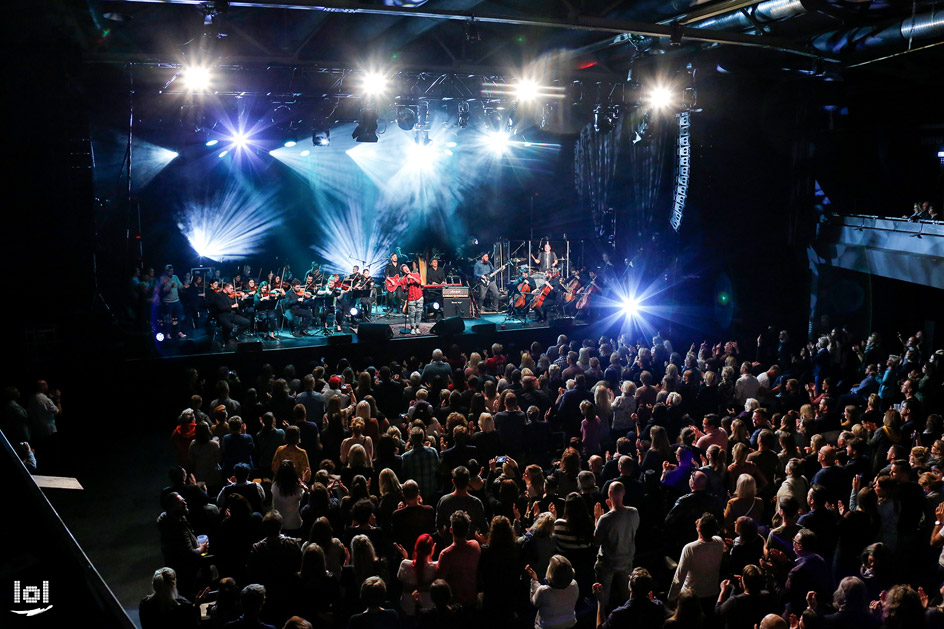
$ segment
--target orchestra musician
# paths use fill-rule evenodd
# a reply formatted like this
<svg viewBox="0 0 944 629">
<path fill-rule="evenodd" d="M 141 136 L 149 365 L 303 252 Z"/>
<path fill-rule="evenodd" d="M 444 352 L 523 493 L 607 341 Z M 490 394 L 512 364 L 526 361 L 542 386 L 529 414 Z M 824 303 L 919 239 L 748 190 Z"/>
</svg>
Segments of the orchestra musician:
<svg viewBox="0 0 944 629">
<path fill-rule="evenodd" d="M 155 295 L 155 302 L 159 303 L 162 322 L 169 318 L 172 330 L 176 331 L 176 336 L 181 339 L 186 338 L 185 334 L 180 330 L 179 323 L 183 318 L 184 312 L 180 299 L 180 290 L 184 288 L 184 284 L 174 273 L 173 265 L 167 264 L 161 277 L 156 284 Z"/>
<path fill-rule="evenodd" d="M 393 253 L 390 257 L 390 262 L 384 267 L 384 277 L 385 279 L 397 276 L 400 272 L 400 267 L 397 253 Z M 387 296 L 387 305 L 389 309 L 397 308 L 404 298 L 404 291 L 399 285 L 394 293 L 386 292 Z"/>
<path fill-rule="evenodd" d="M 362 279 L 359 266 L 355 265 L 353 268 L 352 273 L 344 278 L 342 284 L 347 287 L 342 286 L 338 299 L 337 306 L 340 316 L 339 322 L 343 320 L 348 314 L 352 305 L 359 296 L 354 296 L 354 288 Z M 342 331 L 339 325 L 338 331 Z"/>
<path fill-rule="evenodd" d="M 550 243 L 544 243 L 543 251 L 536 255 L 532 255 L 531 257 L 538 266 L 538 271 L 546 273 L 557 266 L 559 262 L 557 255 L 551 249 Z"/>
<path fill-rule="evenodd" d="M 401 276 L 400 285 L 406 291 L 407 303 L 407 326 L 411 335 L 420 335 L 419 325 L 423 312 L 424 300 L 422 288 L 422 283 L 419 274 L 411 271 L 407 264 L 401 266 Z"/>
<path fill-rule="evenodd" d="M 254 309 L 257 314 L 258 322 L 262 332 L 267 340 L 276 340 L 275 329 L 278 327 L 275 307 L 278 297 L 270 293 L 270 287 L 268 281 L 262 281 L 254 297 Z"/>
<path fill-rule="evenodd" d="M 312 294 L 305 292 L 300 280 L 294 279 L 291 284 L 291 289 L 287 294 L 285 298 L 289 306 L 289 310 L 294 319 L 298 319 L 298 324 L 293 334 L 295 336 L 301 336 L 307 334 L 308 329 L 314 317 L 311 307 Z"/>
<path fill-rule="evenodd" d="M 222 285 L 222 290 L 215 290 L 220 282 L 214 278 L 211 282 L 211 289 L 207 294 L 208 305 L 211 316 L 215 316 L 223 329 L 223 340 L 227 343 L 238 338 L 240 330 L 249 327 L 250 321 L 238 312 L 239 306 L 232 283 L 227 282 Z"/>
<path fill-rule="evenodd" d="M 522 271 L 521 275 L 511 283 L 510 289 L 512 294 L 509 300 L 509 312 L 513 315 L 520 315 L 526 313 L 529 308 L 536 286 L 534 279 L 530 277 L 529 269 L 526 266 Z"/>
<path fill-rule="evenodd" d="M 364 320 L 369 322 L 371 314 L 373 299 L 373 287 L 374 283 L 368 267 L 365 267 L 356 283 L 356 288 L 352 290 L 353 298 L 358 301 Z"/>
<path fill-rule="evenodd" d="M 333 326 L 336 331 L 341 332 L 341 323 L 343 319 L 343 310 L 338 307 L 338 297 L 341 290 L 341 281 L 339 273 L 329 276 L 326 285 L 322 291 L 324 295 L 324 304 L 321 310 L 321 324 L 326 334 L 329 333 L 329 326 L 328 321 L 333 319 L 334 323 Z"/>
<path fill-rule="evenodd" d="M 491 297 L 491 306 L 493 310 L 497 310 L 498 305 L 499 293 L 497 283 L 494 277 L 489 277 L 495 270 L 494 266 L 490 263 L 488 253 L 482 255 L 479 261 L 474 264 L 473 271 L 473 275 L 481 281 L 478 282 L 479 300 L 479 306 L 485 311 L 485 299 L 487 295 Z"/>
<path fill-rule="evenodd" d="M 245 291 L 250 291 L 250 281 L 254 286 L 254 281 L 251 274 L 251 269 L 250 265 L 243 265 L 241 274 L 242 278 L 242 286 L 236 286 L 237 289 Z"/>
<path fill-rule="evenodd" d="M 562 294 L 562 287 L 560 277 L 556 275 L 548 280 L 544 287 L 538 289 L 537 293 L 532 299 L 532 308 L 537 316 L 537 320 L 541 322 L 547 321 L 548 313 L 553 309 L 559 305 Z M 537 296 L 543 291 L 545 291 L 539 304 Z"/>
</svg>

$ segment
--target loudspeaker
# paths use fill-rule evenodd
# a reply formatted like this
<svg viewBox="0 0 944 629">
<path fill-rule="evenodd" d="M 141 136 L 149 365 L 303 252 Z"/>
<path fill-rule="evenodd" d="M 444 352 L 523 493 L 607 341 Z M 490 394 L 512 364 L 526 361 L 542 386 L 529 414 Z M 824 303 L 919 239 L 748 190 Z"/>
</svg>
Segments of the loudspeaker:
<svg viewBox="0 0 944 629">
<path fill-rule="evenodd" d="M 328 345 L 333 347 L 345 345 L 352 343 L 353 339 L 352 335 L 348 334 L 343 334 L 339 335 L 333 335 L 328 337 Z"/>
<path fill-rule="evenodd" d="M 455 316 L 450 318 L 444 319 L 438 322 L 431 328 L 430 332 L 437 335 L 446 336 L 461 334 L 465 329 L 465 325 L 463 319 L 459 316 Z"/>
<path fill-rule="evenodd" d="M 574 317 L 561 317 L 559 318 L 551 319 L 549 323 L 549 327 L 553 329 L 570 328 L 574 326 Z"/>
<path fill-rule="evenodd" d="M 493 334 L 497 332 L 497 325 L 494 323 L 482 323 L 470 326 L 473 333 L 482 334 Z"/>
<path fill-rule="evenodd" d="M 471 302 L 469 298 L 444 298 L 442 302 L 442 311 L 445 318 L 455 317 L 472 318 L 471 307 Z"/>
<path fill-rule="evenodd" d="M 263 350 L 263 345 L 261 341 L 254 341 L 238 342 L 235 350 L 237 354 L 256 353 L 261 353 Z"/>
<path fill-rule="evenodd" d="M 382 323 L 370 323 L 364 322 L 359 325 L 357 333 L 358 338 L 360 342 L 387 341 L 391 339 L 393 335 L 390 325 Z"/>
</svg>

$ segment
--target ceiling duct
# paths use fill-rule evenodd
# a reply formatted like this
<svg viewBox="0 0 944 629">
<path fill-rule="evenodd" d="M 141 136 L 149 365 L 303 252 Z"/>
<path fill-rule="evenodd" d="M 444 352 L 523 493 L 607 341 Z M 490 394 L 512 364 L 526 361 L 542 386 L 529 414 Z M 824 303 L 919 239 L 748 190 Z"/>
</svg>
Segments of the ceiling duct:
<svg viewBox="0 0 944 629">
<path fill-rule="evenodd" d="M 806 13 L 801 0 L 768 0 L 755 5 L 753 16 L 761 24 L 778 21 Z M 701 29 L 716 30 L 742 30 L 756 27 L 742 9 L 701 21 L 696 20 L 687 24 Z"/>
<path fill-rule="evenodd" d="M 944 12 L 936 12 L 932 11 L 902 20 L 884 27 L 857 28 L 843 29 L 821 34 L 812 39 L 811 44 L 818 50 L 829 53 L 852 53 L 892 45 L 908 44 L 909 40 L 919 40 L 944 35 Z"/>
</svg>

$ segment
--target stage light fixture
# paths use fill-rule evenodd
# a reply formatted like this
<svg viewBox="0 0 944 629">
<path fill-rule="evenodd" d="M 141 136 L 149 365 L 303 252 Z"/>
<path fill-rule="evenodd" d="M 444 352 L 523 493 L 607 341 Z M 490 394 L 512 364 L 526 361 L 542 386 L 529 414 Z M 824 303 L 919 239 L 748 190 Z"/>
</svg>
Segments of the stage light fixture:
<svg viewBox="0 0 944 629">
<path fill-rule="evenodd" d="M 243 131 L 238 131 L 232 136 L 231 141 L 234 146 L 238 149 L 242 149 L 246 147 L 249 143 L 250 139 L 248 135 Z"/>
<path fill-rule="evenodd" d="M 377 132 L 378 122 L 378 114 L 372 107 L 363 107 L 360 111 L 358 123 L 352 134 L 352 138 L 357 142 L 378 142 L 378 136 Z"/>
<path fill-rule="evenodd" d="M 349 311 L 350 316 L 353 317 L 357 317 L 359 313 L 359 309 L 355 307 L 351 307 Z"/>
<path fill-rule="evenodd" d="M 182 73 L 184 84 L 187 90 L 191 92 L 204 92 L 208 90 L 211 82 L 211 73 L 209 68 L 204 66 L 189 66 L 184 69 Z"/>
<path fill-rule="evenodd" d="M 300 151 L 300 156 L 305 157 L 309 156 L 311 153 L 311 151 L 307 149 Z"/>
<path fill-rule="evenodd" d="M 614 107 L 607 107 L 603 105 L 597 105 L 594 110 L 594 130 L 598 133 L 606 133 L 614 129 L 618 115 L 618 110 Z"/>
<path fill-rule="evenodd" d="M 387 85 L 387 79 L 381 73 L 369 71 L 365 73 L 362 82 L 362 88 L 365 94 L 369 96 L 377 96 L 381 95 L 386 91 Z"/>
<path fill-rule="evenodd" d="M 315 146 L 330 146 L 330 130 L 326 128 L 322 128 L 320 129 L 313 129 L 312 144 Z"/>
<path fill-rule="evenodd" d="M 219 140 L 217 139 L 211 139 L 207 141 L 206 140 L 205 146 L 210 147 L 212 147 L 218 144 Z"/>
<path fill-rule="evenodd" d="M 222 158 L 228 154 L 229 152 L 229 151 L 225 149 L 219 153 L 217 157 Z"/>
<path fill-rule="evenodd" d="M 467 127 L 471 117 L 470 110 L 470 106 L 468 101 L 460 101 L 458 107 L 458 127 L 463 129 Z"/>
<path fill-rule="evenodd" d="M 657 86 L 652 88 L 649 94 L 649 103 L 652 108 L 657 109 L 663 109 L 668 107 L 672 104 L 673 94 L 669 88 L 664 86 Z"/>
<path fill-rule="evenodd" d="M 295 146 L 296 146 L 297 142 L 294 140 L 288 140 L 284 142 L 283 146 L 286 148 L 291 148 Z"/>
<path fill-rule="evenodd" d="M 433 302 L 432 305 L 433 310 L 437 311 L 440 310 L 441 306 L 439 302 Z"/>
<path fill-rule="evenodd" d="M 397 124 L 403 131 L 410 131 L 415 128 L 417 121 L 417 111 L 415 106 L 401 105 L 397 105 Z"/>
<path fill-rule="evenodd" d="M 165 339 L 165 335 L 161 332 L 157 332 L 155 336 L 156 341 L 159 343 L 163 342 Z"/>
</svg>

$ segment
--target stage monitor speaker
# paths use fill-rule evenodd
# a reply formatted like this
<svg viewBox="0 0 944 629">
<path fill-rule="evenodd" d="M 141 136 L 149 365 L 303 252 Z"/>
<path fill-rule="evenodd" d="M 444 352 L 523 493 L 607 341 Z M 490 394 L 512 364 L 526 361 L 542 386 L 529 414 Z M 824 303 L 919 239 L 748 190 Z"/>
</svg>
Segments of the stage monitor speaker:
<svg viewBox="0 0 944 629">
<path fill-rule="evenodd" d="M 472 318 L 471 303 L 469 297 L 463 298 L 443 298 L 442 309 L 444 317 L 449 318 L 453 317 Z"/>
<path fill-rule="evenodd" d="M 352 335 L 348 334 L 343 334 L 339 335 L 333 335 L 328 337 L 328 345 L 333 347 L 346 345 L 352 343 L 353 339 Z"/>
<path fill-rule="evenodd" d="M 360 324 L 358 328 L 357 335 L 360 342 L 383 341 L 387 341 L 391 339 L 393 335 L 390 325 L 382 323 L 365 323 Z"/>
<path fill-rule="evenodd" d="M 236 354 L 259 353 L 263 352 L 263 345 L 261 341 L 253 341 L 239 342 L 236 347 Z"/>
<path fill-rule="evenodd" d="M 497 325 L 494 323 L 482 323 L 480 324 L 476 324 L 471 326 L 472 332 L 479 334 L 495 334 L 497 331 Z"/>
<path fill-rule="evenodd" d="M 549 322 L 549 327 L 553 329 L 572 328 L 574 325 L 574 317 L 561 317 L 553 319 Z"/>
<path fill-rule="evenodd" d="M 460 334 L 464 332 L 465 326 L 463 319 L 459 316 L 455 316 L 450 318 L 444 319 L 438 322 L 431 328 L 430 333 L 441 336 L 447 336 Z"/>
</svg>

